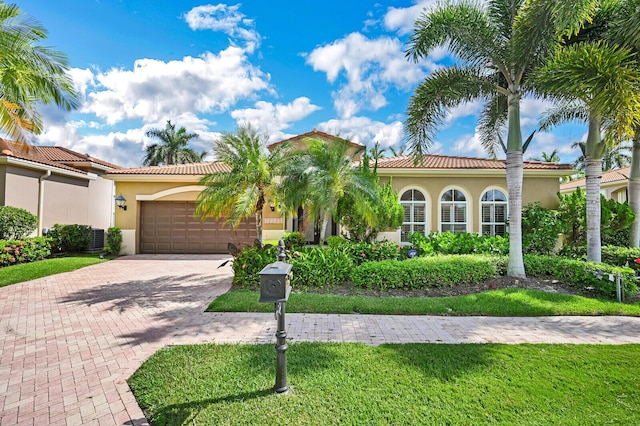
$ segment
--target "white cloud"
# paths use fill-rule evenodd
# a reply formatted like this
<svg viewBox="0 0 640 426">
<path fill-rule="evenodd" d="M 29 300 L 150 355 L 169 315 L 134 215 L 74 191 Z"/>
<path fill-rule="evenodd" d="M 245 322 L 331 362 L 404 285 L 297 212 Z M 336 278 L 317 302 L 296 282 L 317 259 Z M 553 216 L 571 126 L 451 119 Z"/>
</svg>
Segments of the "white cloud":
<svg viewBox="0 0 640 426">
<path fill-rule="evenodd" d="M 437 2 L 434 0 L 423 0 L 412 6 L 407 8 L 400 8 L 390 7 L 387 12 L 384 18 L 384 22 L 385 28 L 392 31 L 396 31 L 401 35 L 405 35 L 410 33 L 413 31 L 415 22 L 421 15 L 425 8 L 432 8 Z"/>
<path fill-rule="evenodd" d="M 128 119 L 141 119 L 144 123 L 162 121 L 189 111 L 197 113 L 219 113 L 227 110 L 240 100 L 253 97 L 257 92 L 269 90 L 269 76 L 249 63 L 244 50 L 231 46 L 218 54 L 206 53 L 196 58 L 187 56 L 180 61 L 175 60 L 167 62 L 150 59 L 140 59 L 135 61 L 133 70 L 115 69 L 94 76 L 97 83 L 96 91 L 89 93 L 87 101 L 80 112 L 95 114 L 98 118 L 106 120 L 107 124 L 112 125 Z"/>
<path fill-rule="evenodd" d="M 184 19 L 192 30 L 211 30 L 224 33 L 233 38 L 243 40 L 248 44 L 246 46 L 248 51 L 252 52 L 260 45 L 260 36 L 254 29 L 254 20 L 246 18 L 245 15 L 239 12 L 240 4 L 231 6 L 224 4 L 210 5 L 196 6 L 184 15 Z"/>
<path fill-rule="evenodd" d="M 440 129 L 441 130 L 450 126 L 458 119 L 466 117 L 473 116 L 477 119 L 482 109 L 484 103 L 483 100 L 475 100 L 470 102 L 464 102 L 455 107 L 448 110 L 443 125 Z"/>
<path fill-rule="evenodd" d="M 454 142 L 452 150 L 455 154 L 459 155 L 475 157 L 486 158 L 487 154 L 483 147 L 477 132 L 473 134 L 466 134 L 461 136 Z"/>
<path fill-rule="evenodd" d="M 390 123 L 386 123 L 374 121 L 367 117 L 349 117 L 351 118 L 341 120 L 335 119 L 322 123 L 318 126 L 319 130 L 342 137 L 351 141 L 371 147 L 377 142 L 383 148 L 393 147 L 396 148 L 402 144 L 404 134 L 403 129 L 403 124 L 398 121 Z"/>
<path fill-rule="evenodd" d="M 232 111 L 231 115 L 239 124 L 250 123 L 253 127 L 270 136 L 270 141 L 278 137 L 281 131 L 290 127 L 292 123 L 300 120 L 306 117 L 315 111 L 322 109 L 318 106 L 313 104 L 307 97 L 299 97 L 292 102 L 287 104 L 274 104 L 263 101 L 256 102 L 255 108 L 249 108 Z"/>
<path fill-rule="evenodd" d="M 340 117 L 347 118 L 353 116 L 363 109 L 376 110 L 386 105 L 387 101 L 384 94 L 389 87 L 393 86 L 403 90 L 409 90 L 418 82 L 424 78 L 424 65 L 419 65 L 408 62 L 404 57 L 402 44 L 398 39 L 383 37 L 370 39 L 359 33 L 352 33 L 344 38 L 327 45 L 316 48 L 306 56 L 306 62 L 316 71 L 325 72 L 330 83 L 335 83 L 342 74 L 346 82 L 340 84 L 340 88 L 333 93 L 334 105 Z"/>
</svg>

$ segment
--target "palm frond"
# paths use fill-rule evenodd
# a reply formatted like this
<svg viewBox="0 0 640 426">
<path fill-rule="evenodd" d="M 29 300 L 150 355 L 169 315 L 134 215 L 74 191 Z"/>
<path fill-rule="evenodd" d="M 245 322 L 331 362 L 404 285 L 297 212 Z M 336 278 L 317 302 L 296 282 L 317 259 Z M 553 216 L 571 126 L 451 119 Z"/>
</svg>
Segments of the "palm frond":
<svg viewBox="0 0 640 426">
<path fill-rule="evenodd" d="M 446 117 L 447 110 L 461 103 L 494 94 L 496 90 L 495 84 L 477 69 L 471 68 L 451 67 L 437 70 L 418 86 L 410 100 L 407 111 L 407 119 L 405 125 L 408 136 L 408 147 L 411 152 L 418 157 L 424 155 L 432 143 L 439 126 Z"/>
<path fill-rule="evenodd" d="M 421 58 L 426 57 L 435 47 L 444 46 L 468 66 L 482 66 L 486 64 L 487 58 L 493 58 L 495 63 L 504 63 L 504 53 L 502 49 L 500 29 L 488 19 L 487 11 L 477 4 L 470 2 L 462 2 L 460 3 L 447 3 L 427 13 L 423 13 L 414 25 L 414 31 L 409 40 L 409 46 L 406 52 L 407 58 L 416 62 Z"/>
</svg>

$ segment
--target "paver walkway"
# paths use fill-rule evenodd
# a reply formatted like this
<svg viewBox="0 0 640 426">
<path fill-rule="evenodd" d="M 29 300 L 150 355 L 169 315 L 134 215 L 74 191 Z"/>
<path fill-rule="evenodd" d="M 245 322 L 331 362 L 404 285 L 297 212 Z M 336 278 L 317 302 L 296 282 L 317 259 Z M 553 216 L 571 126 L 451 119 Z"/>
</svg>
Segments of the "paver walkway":
<svg viewBox="0 0 640 426">
<path fill-rule="evenodd" d="M 202 313 L 211 300 L 229 289 L 232 271 L 228 265 L 218 269 L 227 256 L 138 256 L 125 257 L 72 272 L 0 288 L 0 425 L 143 425 L 147 423 L 125 380 L 158 348 L 172 344 L 207 342 L 274 342 L 276 325 L 273 314 Z M 523 318 L 346 315 L 287 314 L 287 341 L 357 341 L 375 345 L 386 342 L 499 343 L 598 343 L 605 344 L 640 343 L 640 318 L 616 317 L 557 317 Z"/>
</svg>

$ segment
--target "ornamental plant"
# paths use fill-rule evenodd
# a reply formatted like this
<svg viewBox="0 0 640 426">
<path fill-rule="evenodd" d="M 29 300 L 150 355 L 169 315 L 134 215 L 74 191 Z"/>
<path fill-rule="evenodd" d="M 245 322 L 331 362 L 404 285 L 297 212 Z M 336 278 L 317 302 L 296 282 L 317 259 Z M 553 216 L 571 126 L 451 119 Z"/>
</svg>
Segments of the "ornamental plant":
<svg viewBox="0 0 640 426">
<path fill-rule="evenodd" d="M 10 206 L 0 206 L 0 240 L 24 239 L 37 229 L 38 222 L 38 218 L 27 210 Z"/>
</svg>

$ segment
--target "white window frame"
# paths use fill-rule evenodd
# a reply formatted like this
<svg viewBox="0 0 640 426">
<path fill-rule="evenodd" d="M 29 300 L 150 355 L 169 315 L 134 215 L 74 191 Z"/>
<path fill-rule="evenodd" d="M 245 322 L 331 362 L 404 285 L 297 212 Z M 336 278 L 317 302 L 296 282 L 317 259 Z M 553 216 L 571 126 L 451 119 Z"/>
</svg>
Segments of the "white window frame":
<svg viewBox="0 0 640 426">
<path fill-rule="evenodd" d="M 452 186 L 444 189 L 439 197 L 438 212 L 439 223 L 438 228 L 439 233 L 448 231 L 455 232 L 469 232 L 470 222 L 470 214 L 469 214 L 471 207 L 470 198 L 468 192 L 461 188 L 456 186 Z M 443 201 L 443 196 L 449 191 L 456 191 L 461 193 L 464 197 L 466 201 Z M 464 222 L 455 222 L 455 209 L 463 204 L 465 208 L 465 213 Z M 450 213 L 453 214 L 453 221 L 443 221 L 443 206 L 446 205 L 451 206 L 452 208 Z M 455 231 L 451 229 L 447 229 L 443 230 L 444 225 L 450 228 L 464 223 L 464 231 Z M 455 192 L 453 194 L 455 200 Z"/>
<path fill-rule="evenodd" d="M 509 219 L 508 192 L 504 188 L 498 187 L 489 187 L 482 191 L 480 198 L 479 221 L 480 225 L 479 230 L 479 235 L 484 235 L 483 229 L 485 225 L 490 225 L 492 231 L 490 235 L 495 235 L 495 225 L 504 225 L 506 234 L 508 231 L 508 217 Z M 506 201 L 483 201 L 484 196 L 490 191 L 500 191 L 504 196 Z M 505 222 L 495 222 L 495 205 L 505 205 Z M 483 207 L 486 205 L 491 205 L 491 216 L 493 220 L 489 222 L 485 222 L 483 216 Z"/>
<path fill-rule="evenodd" d="M 406 225 L 410 225 L 411 229 L 409 232 L 415 232 L 413 228 L 416 225 L 421 225 L 425 228 L 423 232 L 426 236 L 428 232 L 429 206 L 429 198 L 427 193 L 423 189 L 414 187 L 408 187 L 399 192 L 399 202 L 403 207 L 403 211 L 406 204 L 410 206 L 410 222 L 403 222 L 398 232 L 398 240 L 400 244 L 410 244 L 410 241 L 402 241 L 402 228 Z M 420 204 L 424 204 L 424 222 L 420 222 L 414 221 L 414 206 Z M 403 201 L 402 196 L 409 191 L 417 191 L 424 197 L 424 201 L 419 200 Z"/>
</svg>

